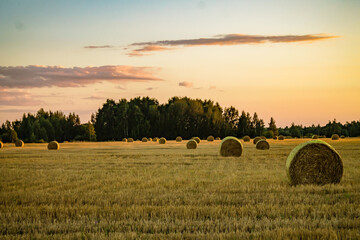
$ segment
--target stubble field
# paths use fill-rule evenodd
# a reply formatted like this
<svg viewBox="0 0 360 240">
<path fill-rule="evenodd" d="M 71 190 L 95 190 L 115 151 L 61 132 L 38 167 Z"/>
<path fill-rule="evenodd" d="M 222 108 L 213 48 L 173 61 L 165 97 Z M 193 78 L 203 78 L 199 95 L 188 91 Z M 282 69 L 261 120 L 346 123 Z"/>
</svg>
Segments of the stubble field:
<svg viewBox="0 0 360 240">
<path fill-rule="evenodd" d="M 285 161 L 291 150 L 298 144 L 308 140 L 302 139 L 283 140 L 269 140 L 271 148 L 264 151 L 256 150 L 254 143 L 244 143 L 244 152 L 240 158 L 219 156 L 219 141 L 211 142 L 202 141 L 196 150 L 186 150 L 186 141 L 179 143 L 170 140 L 164 145 L 151 142 L 145 143 L 139 142 L 129 143 L 117 142 L 95 143 L 61 143 L 59 151 L 49 151 L 46 144 L 25 144 L 25 148 L 16 148 L 9 144 L 0 150 L 0 239 L 109 239 L 259 239 L 360 239 L 360 138 L 334 140 L 326 139 L 343 157 L 344 172 L 341 184 L 319 186 L 309 185 L 292 187 L 288 183 L 285 168 Z"/>
</svg>

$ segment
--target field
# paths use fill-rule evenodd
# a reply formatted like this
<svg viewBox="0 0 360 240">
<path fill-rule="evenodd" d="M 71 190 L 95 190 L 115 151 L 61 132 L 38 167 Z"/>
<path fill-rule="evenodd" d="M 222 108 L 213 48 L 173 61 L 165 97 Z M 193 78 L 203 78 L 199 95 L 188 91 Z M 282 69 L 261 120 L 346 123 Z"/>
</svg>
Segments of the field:
<svg viewBox="0 0 360 240">
<path fill-rule="evenodd" d="M 280 141 L 270 140 L 271 149 L 266 151 L 256 150 L 253 143 L 244 143 L 244 152 L 240 158 L 231 157 L 225 158 L 219 156 L 219 141 L 211 142 L 204 141 L 194 150 L 185 149 L 186 141 L 179 143 L 170 140 L 164 145 L 152 142 L 60 143 L 60 151 L 50 151 L 46 149 L 47 144 L 25 144 L 25 148 L 16 148 L 9 144 L 0 150 L 0 239 L 36 239 L 40 238 L 63 239 L 242 239 L 360 239 L 360 138 L 334 140 L 326 139 L 343 157 L 344 172 L 341 184 L 320 186 L 309 185 L 293 187 L 288 184 L 285 169 L 285 161 L 291 150 L 306 139 L 296 139 Z"/>
</svg>

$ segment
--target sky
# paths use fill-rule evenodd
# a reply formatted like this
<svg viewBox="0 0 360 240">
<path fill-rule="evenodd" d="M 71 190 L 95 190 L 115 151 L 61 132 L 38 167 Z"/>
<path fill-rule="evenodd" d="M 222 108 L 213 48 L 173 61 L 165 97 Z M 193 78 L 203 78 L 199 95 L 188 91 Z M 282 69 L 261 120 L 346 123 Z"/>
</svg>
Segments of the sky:
<svg viewBox="0 0 360 240">
<path fill-rule="evenodd" d="M 35 113 L 40 109 L 77 113 L 85 124 L 90 118 L 91 114 L 96 112 L 108 98 L 115 100 L 146 96 L 158 99 L 160 103 L 165 103 L 173 96 L 210 99 L 225 107 L 235 106 L 238 110 L 258 114 L 267 124 L 272 116 L 280 127 L 288 126 L 292 123 L 305 125 L 324 124 L 334 119 L 343 123 L 360 119 L 360 0 L 308 0 L 246 1 L 242 0 L 206 1 L 183 0 L 179 1 L 135 1 L 98 1 L 0 0 L 0 123 L 22 118 L 23 113 Z"/>
</svg>

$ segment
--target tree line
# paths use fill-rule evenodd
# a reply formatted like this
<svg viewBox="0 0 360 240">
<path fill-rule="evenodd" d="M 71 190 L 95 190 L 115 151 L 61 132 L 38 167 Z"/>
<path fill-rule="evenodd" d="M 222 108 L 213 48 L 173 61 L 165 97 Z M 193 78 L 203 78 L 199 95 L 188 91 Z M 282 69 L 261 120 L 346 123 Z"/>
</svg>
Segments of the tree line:
<svg viewBox="0 0 360 240">
<path fill-rule="evenodd" d="M 50 111 L 48 112 L 41 109 L 35 114 L 23 114 L 22 120 L 17 120 L 11 123 L 7 121 L 0 127 L 0 139 L 4 142 L 13 142 L 19 139 L 23 140 L 25 142 L 47 142 L 55 140 L 60 142 L 77 140 L 81 141 L 96 141 L 96 136 L 93 124 L 89 123 L 81 124 L 79 116 L 74 113 L 71 113 L 67 116 L 63 113 L 59 111 L 54 112 Z"/>
<path fill-rule="evenodd" d="M 360 121 L 348 122 L 344 125 L 334 120 L 324 126 L 314 125 L 308 127 L 293 124 L 289 127 L 277 128 L 275 120 L 271 117 L 267 123 L 255 113 L 251 114 L 244 111 L 239 112 L 234 106 L 222 108 L 219 104 L 209 100 L 193 99 L 186 97 L 173 97 L 166 103 L 160 105 L 157 99 L 146 97 L 138 97 L 129 100 L 123 99 L 116 101 L 108 99 L 98 111 L 91 116 L 91 121 L 81 125 L 79 116 L 74 113 L 67 115 L 59 111 L 54 112 L 41 109 L 35 114 L 24 114 L 22 119 L 11 122 L 7 121 L 0 127 L 0 139 L 5 142 L 12 142 L 19 138 L 26 142 L 46 142 L 54 140 L 61 142 L 66 141 L 118 141 L 130 137 L 137 139 L 144 137 L 164 137 L 168 139 L 174 139 L 178 136 L 188 139 L 194 136 L 205 138 L 210 135 L 217 137 L 235 136 L 240 138 L 247 135 L 252 137 L 264 135 L 268 138 L 280 135 L 295 137 L 309 137 L 316 135 L 329 137 L 334 133 L 350 137 L 360 136 Z"/>
</svg>

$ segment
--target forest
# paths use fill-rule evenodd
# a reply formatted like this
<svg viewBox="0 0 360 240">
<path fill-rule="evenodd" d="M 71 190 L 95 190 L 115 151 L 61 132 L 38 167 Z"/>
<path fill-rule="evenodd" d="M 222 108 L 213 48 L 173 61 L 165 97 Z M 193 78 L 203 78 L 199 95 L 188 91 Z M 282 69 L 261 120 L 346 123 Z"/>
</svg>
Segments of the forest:
<svg viewBox="0 0 360 240">
<path fill-rule="evenodd" d="M 330 121 L 324 126 L 317 125 L 305 126 L 293 124 L 284 128 L 277 128 L 275 119 L 271 117 L 266 123 L 256 112 L 252 114 L 239 110 L 232 106 L 223 108 L 217 103 L 211 100 L 192 99 L 187 97 L 173 97 L 164 104 L 159 104 L 157 99 L 146 97 L 137 97 L 129 100 L 121 99 L 117 102 L 109 98 L 98 111 L 91 116 L 91 121 L 82 125 L 78 115 L 74 113 L 67 115 L 60 111 L 51 112 L 40 109 L 36 114 L 24 113 L 22 118 L 13 122 L 7 121 L 0 127 L 0 139 L 4 142 L 13 142 L 20 139 L 26 142 L 46 142 L 54 140 L 59 142 L 68 141 L 118 141 L 128 137 L 139 139 L 143 137 L 164 137 L 168 139 L 174 139 L 178 136 L 188 139 L 194 136 L 205 138 L 210 135 L 217 137 L 233 136 L 240 137 L 247 135 L 251 137 L 263 135 L 269 138 L 280 135 L 300 138 L 315 135 L 330 137 L 334 133 L 348 137 L 360 136 L 360 121 L 347 122 L 343 125 L 335 120 Z"/>
</svg>

